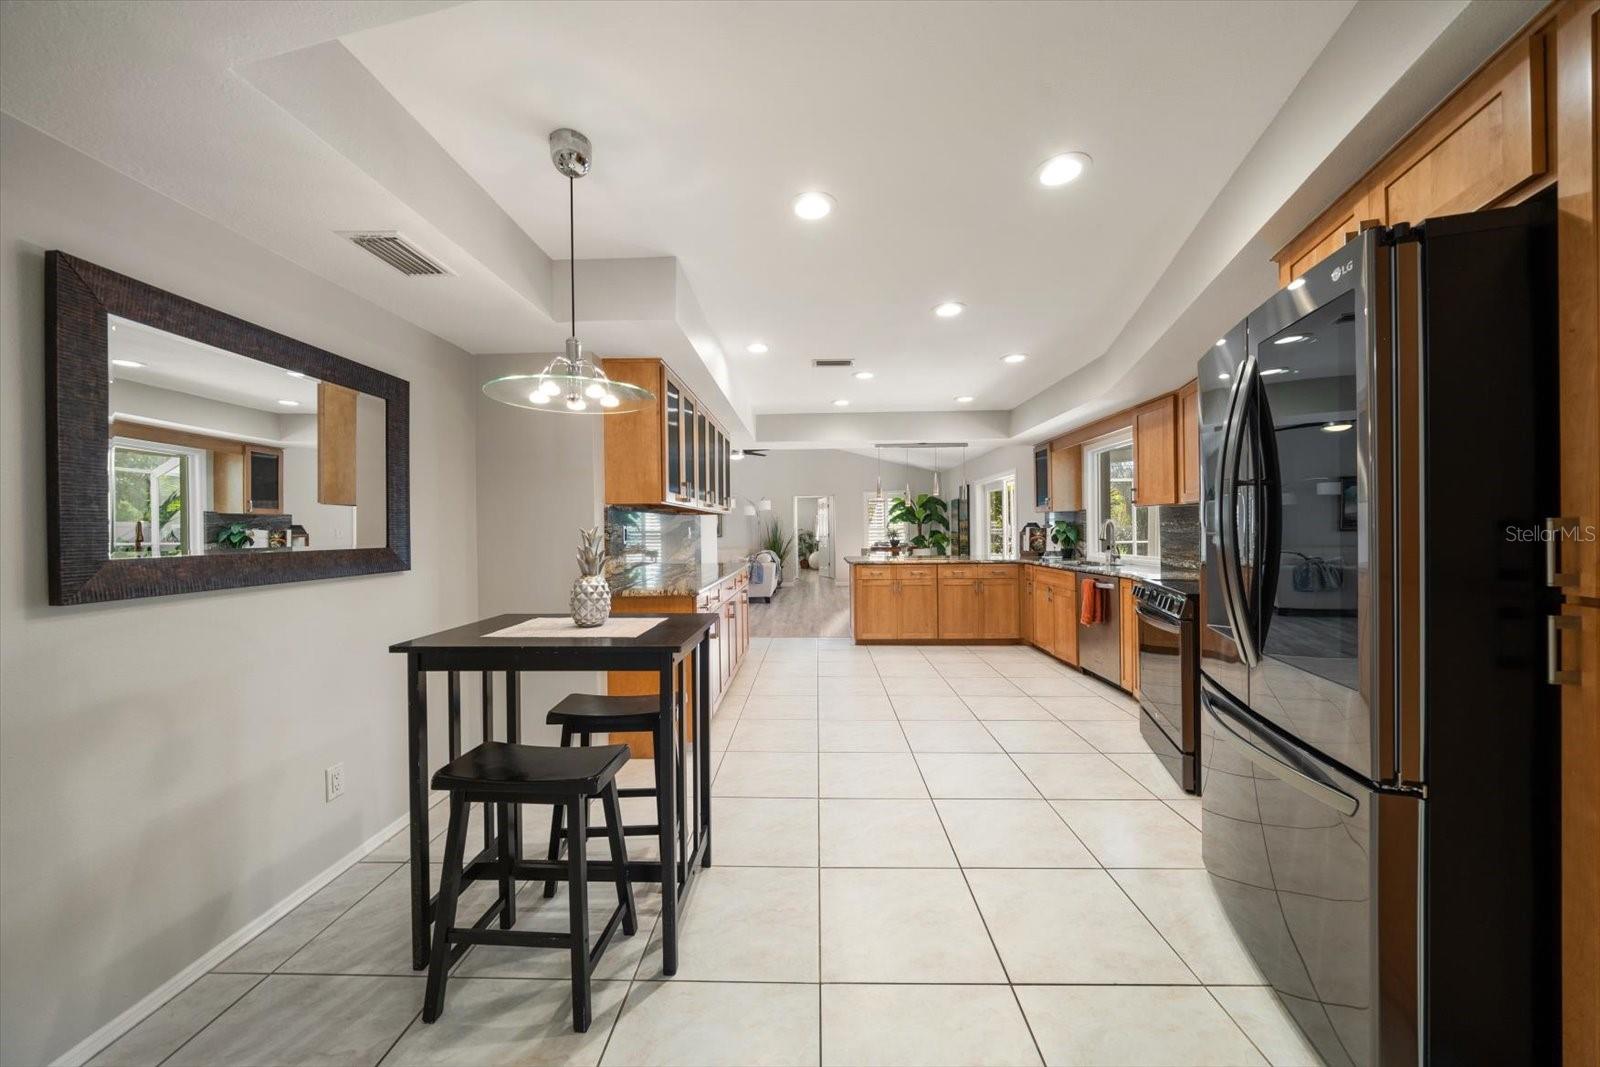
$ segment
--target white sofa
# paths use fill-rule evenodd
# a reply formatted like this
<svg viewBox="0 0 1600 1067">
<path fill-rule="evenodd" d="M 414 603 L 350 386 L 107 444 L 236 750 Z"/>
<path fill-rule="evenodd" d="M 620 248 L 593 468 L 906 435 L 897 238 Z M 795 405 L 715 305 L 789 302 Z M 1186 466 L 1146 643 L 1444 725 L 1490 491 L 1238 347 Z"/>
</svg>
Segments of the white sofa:
<svg viewBox="0 0 1600 1067">
<path fill-rule="evenodd" d="M 749 594 L 752 598 L 763 597 L 769 601 L 782 583 L 782 566 L 774 553 L 762 549 L 752 557 L 752 562 L 759 560 L 762 565 L 762 580 L 757 581 L 753 567 L 749 587 Z"/>
</svg>

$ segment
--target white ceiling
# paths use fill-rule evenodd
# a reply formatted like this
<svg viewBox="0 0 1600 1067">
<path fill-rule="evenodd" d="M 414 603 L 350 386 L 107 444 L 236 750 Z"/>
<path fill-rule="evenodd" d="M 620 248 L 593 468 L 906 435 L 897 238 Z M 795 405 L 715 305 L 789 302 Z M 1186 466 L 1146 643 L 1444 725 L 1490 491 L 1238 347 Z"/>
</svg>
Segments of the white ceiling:
<svg viewBox="0 0 1600 1067">
<path fill-rule="evenodd" d="M 571 124 L 595 139 L 596 170 L 578 185 L 579 332 L 597 353 L 664 356 L 733 427 L 739 444 L 856 448 L 883 440 L 1036 440 L 1188 377 L 1207 339 L 1271 290 L 1270 246 L 1306 221 L 1533 7 L 1450 0 L 1432 4 L 1253 2 L 1015 4 L 475 3 L 414 2 L 149 4 L 134 0 L 71 4 L 16 0 L 0 5 L 0 109 L 472 353 L 554 351 L 564 336 L 565 189 L 547 162 L 546 133 Z M 405 279 L 337 235 L 360 228 L 403 231 L 456 272 L 444 279 Z M 1037 163 L 1057 150 L 1087 150 L 1096 164 L 1079 184 L 1045 191 L 1032 178 Z M 792 196 L 813 186 L 838 198 L 833 217 L 807 226 L 788 211 Z M 878 375 L 871 383 L 809 367 L 813 357 L 849 357 Z M 970 305 L 963 318 L 936 321 L 930 307 L 950 297 Z M 1017 349 L 1033 358 L 1009 368 L 998 357 Z M 743 351 L 757 337 L 772 346 L 764 358 Z"/>
<path fill-rule="evenodd" d="M 1104 350 L 1350 9 L 1352 3 L 1182 3 L 1046 4 L 469 4 L 347 35 L 342 43 L 545 251 L 564 258 L 567 239 L 566 183 L 550 166 L 544 136 L 563 124 L 584 130 L 595 142 L 595 171 L 576 186 L 579 257 L 676 256 L 733 366 L 733 378 L 756 412 L 831 411 L 835 398 L 867 411 L 955 410 L 955 395 L 975 395 L 979 407 L 1010 408 Z M 1088 151 L 1096 164 L 1076 185 L 1047 191 L 1033 179 L 1038 163 L 1059 150 Z M 790 198 L 809 187 L 829 191 L 839 204 L 828 220 L 804 224 L 790 213 Z M 859 383 L 846 371 L 813 369 L 812 358 L 851 358 L 878 377 Z M 929 312 L 945 298 L 966 302 L 967 314 L 947 322 Z M 745 354 L 745 345 L 758 338 L 772 347 L 764 358 Z M 998 360 L 1012 350 L 1032 357 L 1015 368 Z"/>
<path fill-rule="evenodd" d="M 316 413 L 317 407 L 317 384 L 312 378 L 293 378 L 282 368 L 113 316 L 108 341 L 108 358 L 130 360 L 144 365 L 137 368 L 110 366 L 113 378 L 129 381 L 279 415 Z M 279 403 L 280 399 L 297 401 L 293 407 Z"/>
</svg>

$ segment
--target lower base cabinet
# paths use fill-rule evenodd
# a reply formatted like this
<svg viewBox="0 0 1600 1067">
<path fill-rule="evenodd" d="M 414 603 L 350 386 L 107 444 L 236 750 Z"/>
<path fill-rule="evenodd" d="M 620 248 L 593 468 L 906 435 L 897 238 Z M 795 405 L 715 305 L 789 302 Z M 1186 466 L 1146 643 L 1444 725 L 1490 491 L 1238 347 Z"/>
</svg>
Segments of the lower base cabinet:
<svg viewBox="0 0 1600 1067">
<path fill-rule="evenodd" d="M 706 666 L 712 673 L 709 682 L 713 713 L 725 688 L 738 669 L 749 646 L 748 603 L 748 571 L 741 571 L 695 596 L 654 596 L 614 597 L 612 605 L 613 615 L 650 615 L 712 613 L 722 617 L 711 640 Z M 606 692 L 610 695 L 654 695 L 659 693 L 659 676 L 650 671 L 611 671 L 606 675 Z M 609 743 L 628 745 L 633 758 L 651 758 L 654 753 L 654 734 L 642 732 L 620 732 L 610 735 Z M 692 713 L 699 687 L 688 657 L 679 668 L 683 675 L 681 684 L 687 696 L 686 721 L 692 738 L 694 718 Z"/>
<path fill-rule="evenodd" d="M 1078 666 L 1078 618 L 1080 573 L 1025 564 L 954 563 L 920 566 L 913 564 L 855 565 L 852 570 L 853 632 L 857 642 L 924 641 L 1023 641 L 1070 665 Z M 1131 693 L 1137 688 L 1137 644 L 1132 593 L 1134 578 L 1119 579 L 1123 633 L 1121 684 Z"/>
</svg>

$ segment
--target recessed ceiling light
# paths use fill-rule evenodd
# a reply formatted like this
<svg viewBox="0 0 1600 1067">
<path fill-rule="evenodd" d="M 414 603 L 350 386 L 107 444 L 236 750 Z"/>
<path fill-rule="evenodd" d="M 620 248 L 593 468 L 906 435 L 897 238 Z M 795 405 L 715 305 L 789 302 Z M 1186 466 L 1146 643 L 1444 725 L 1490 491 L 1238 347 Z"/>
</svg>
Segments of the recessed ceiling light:
<svg viewBox="0 0 1600 1067">
<path fill-rule="evenodd" d="M 954 398 L 957 403 L 965 404 L 973 402 L 975 398 L 969 395 L 961 395 Z"/>
<path fill-rule="evenodd" d="M 1289 283 L 1286 288 L 1291 291 L 1301 289 L 1306 283 L 1304 277 L 1300 277 L 1293 280 Z"/>
<path fill-rule="evenodd" d="M 302 379 L 306 377 L 304 373 L 297 371 L 291 371 L 286 372 L 289 377 L 297 379 Z"/>
<path fill-rule="evenodd" d="M 809 221 L 819 220 L 831 213 L 835 203 L 834 199 L 826 193 L 811 191 L 800 194 L 793 202 L 793 211 L 799 218 Z"/>
<path fill-rule="evenodd" d="M 146 365 L 141 362 L 128 359 L 117 358 L 110 361 L 115 366 L 125 368 L 141 368 Z"/>
<path fill-rule="evenodd" d="M 965 305 L 955 301 L 947 301 L 937 305 L 933 310 L 935 315 L 942 318 L 952 318 L 961 315 L 965 309 Z"/>
<path fill-rule="evenodd" d="M 1229 373 L 1223 372 L 1217 375 L 1218 379 L 1225 381 L 1230 380 L 1231 376 Z"/>
<path fill-rule="evenodd" d="M 1320 427 L 1323 432 L 1335 433 L 1347 431 L 1353 428 L 1353 423 L 1349 422 L 1329 422 Z"/>
<path fill-rule="evenodd" d="M 1056 155 L 1045 161 L 1039 168 L 1037 173 L 1038 181 L 1046 187 L 1057 187 L 1068 184 L 1080 177 L 1091 163 L 1090 157 L 1080 152 L 1073 152 Z"/>
<path fill-rule="evenodd" d="M 1272 343 L 1276 345 L 1282 345 L 1298 343 L 1308 340 L 1308 335 L 1296 334 L 1291 334 L 1278 338 L 1274 339 Z"/>
<path fill-rule="evenodd" d="M 1274 376 L 1289 373 L 1288 368 L 1268 368 L 1260 371 L 1261 376 Z"/>
<path fill-rule="evenodd" d="M 757 341 L 749 344 L 746 348 L 747 352 L 754 355 L 761 355 L 766 354 L 769 350 L 768 345 L 762 342 Z"/>
<path fill-rule="evenodd" d="M 300 406 L 300 402 L 296 400 L 286 399 L 279 399 L 276 404 L 287 407 L 296 407 Z"/>
<path fill-rule="evenodd" d="M 833 405 L 837 407 L 845 407 L 850 405 L 850 400 L 841 398 L 833 401 Z"/>
<path fill-rule="evenodd" d="M 1018 364 L 1027 360 L 1027 355 L 1019 352 L 1008 354 L 1002 357 L 1002 362 L 1009 364 Z"/>
<path fill-rule="evenodd" d="M 859 380 L 872 380 L 875 376 L 873 372 L 866 370 L 862 370 L 854 373 L 853 377 Z"/>
</svg>

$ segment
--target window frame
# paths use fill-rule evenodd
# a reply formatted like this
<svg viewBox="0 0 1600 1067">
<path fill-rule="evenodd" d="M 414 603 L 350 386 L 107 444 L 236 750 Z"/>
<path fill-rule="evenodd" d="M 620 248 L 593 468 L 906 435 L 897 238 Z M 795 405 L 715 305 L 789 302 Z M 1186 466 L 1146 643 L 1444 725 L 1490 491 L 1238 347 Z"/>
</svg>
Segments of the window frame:
<svg viewBox="0 0 1600 1067">
<path fill-rule="evenodd" d="M 871 552 L 876 542 L 889 540 L 891 526 L 898 527 L 898 536 L 902 545 L 909 545 L 911 535 L 905 523 L 891 524 L 887 522 L 888 507 L 899 494 L 884 492 L 881 497 L 883 521 L 881 525 L 883 532 L 881 537 L 874 537 L 874 516 L 878 509 L 879 495 L 876 490 L 868 490 L 863 493 L 864 523 L 863 552 Z"/>
<path fill-rule="evenodd" d="M 1085 524 L 1085 557 L 1095 561 L 1105 561 L 1108 552 L 1101 548 L 1100 531 L 1106 518 L 1102 504 L 1103 493 L 1099 472 L 1099 456 L 1110 450 L 1125 447 L 1133 449 L 1133 426 L 1128 426 L 1087 442 L 1082 447 Z M 1159 516 L 1155 505 L 1134 505 L 1133 510 L 1136 535 L 1141 515 L 1146 525 L 1146 553 L 1122 553 L 1120 561 L 1142 566 L 1156 567 L 1160 564 Z M 1139 544 L 1136 536 L 1133 544 Z"/>
</svg>

